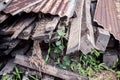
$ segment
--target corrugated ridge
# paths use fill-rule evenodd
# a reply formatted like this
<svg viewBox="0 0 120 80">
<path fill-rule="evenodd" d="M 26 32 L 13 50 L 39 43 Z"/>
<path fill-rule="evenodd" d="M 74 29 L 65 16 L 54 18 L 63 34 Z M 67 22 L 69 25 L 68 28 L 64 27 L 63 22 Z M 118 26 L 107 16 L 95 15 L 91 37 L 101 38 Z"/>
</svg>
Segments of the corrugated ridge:
<svg viewBox="0 0 120 80">
<path fill-rule="evenodd" d="M 113 34 L 116 39 L 120 40 L 120 21 L 118 15 L 120 15 L 120 13 L 119 13 L 115 3 L 117 1 L 115 0 L 108 0 L 110 1 L 106 0 L 98 0 L 98 1 L 95 14 L 94 18 L 94 22 L 95 21 L 100 25 L 102 26 L 111 33 Z"/>
<path fill-rule="evenodd" d="M 73 15 L 76 4 L 76 0 L 44 0 L 40 2 L 35 5 L 33 6 L 35 7 L 32 6 L 24 10 L 24 11 L 28 13 L 28 12 L 32 12 L 31 11 L 36 13 L 41 12 L 47 14 L 45 13 L 49 13 L 53 15 L 59 15 L 61 17 L 66 16 L 71 17 Z M 32 4 L 30 3 L 34 2 L 38 0 L 13 0 L 13 1 L 4 11 L 5 13 L 9 13 L 12 14 L 16 12 L 22 8 L 26 6 Z"/>
</svg>

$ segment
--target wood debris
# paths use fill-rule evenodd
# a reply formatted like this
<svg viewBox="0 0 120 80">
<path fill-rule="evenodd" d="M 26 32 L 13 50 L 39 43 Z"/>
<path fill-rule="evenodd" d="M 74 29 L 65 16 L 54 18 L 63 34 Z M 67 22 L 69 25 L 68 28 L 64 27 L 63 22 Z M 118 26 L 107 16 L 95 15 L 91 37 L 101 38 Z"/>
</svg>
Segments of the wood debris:
<svg viewBox="0 0 120 80">
<path fill-rule="evenodd" d="M 29 72 L 30 74 L 34 71 L 35 71 L 39 72 L 34 74 L 39 76 L 41 80 L 58 80 L 55 78 L 59 78 L 62 80 L 88 80 L 87 78 L 76 73 L 58 68 L 58 67 L 50 65 L 51 64 L 46 64 L 44 60 L 47 54 L 50 58 L 54 56 L 55 51 L 53 48 L 60 48 L 55 50 L 59 52 L 60 56 L 59 57 L 71 54 L 72 53 L 76 53 L 81 52 L 85 54 L 91 53 L 92 50 L 96 49 L 96 50 L 104 52 L 109 48 L 109 49 L 119 47 L 120 42 L 115 39 L 119 39 L 119 26 L 120 26 L 118 22 L 120 21 L 119 14 L 120 13 L 119 8 L 120 8 L 119 4 L 120 2 L 117 0 L 109 0 L 107 5 L 105 0 L 50 0 L 0 0 L 0 58 L 8 57 L 10 57 L 5 60 L 6 63 L 2 64 L 0 63 L 2 67 L 0 71 L 0 75 L 4 75 L 8 73 L 8 74 L 13 70 L 14 66 L 18 64 L 19 66 L 23 68 L 23 72 L 25 68 L 25 74 L 22 78 L 22 80 L 29 80 Z M 31 72 L 26 69 L 31 69 L 33 70 L 32 72 Z M 8 80 L 12 80 L 11 76 Z M 104 55 L 104 60 L 106 57 L 106 55 Z M 115 29 L 113 29 L 113 28 L 115 24 Z M 113 36 L 110 34 L 112 32 Z M 101 15 L 103 15 L 102 17 L 101 19 Z M 62 51 L 58 51 L 59 49 Z M 56 42 L 59 41 L 59 43 Z M 48 53 L 50 52 L 51 54 Z M 14 59 L 14 64 L 13 62 Z M 105 62 L 107 61 L 106 59 Z"/>
</svg>

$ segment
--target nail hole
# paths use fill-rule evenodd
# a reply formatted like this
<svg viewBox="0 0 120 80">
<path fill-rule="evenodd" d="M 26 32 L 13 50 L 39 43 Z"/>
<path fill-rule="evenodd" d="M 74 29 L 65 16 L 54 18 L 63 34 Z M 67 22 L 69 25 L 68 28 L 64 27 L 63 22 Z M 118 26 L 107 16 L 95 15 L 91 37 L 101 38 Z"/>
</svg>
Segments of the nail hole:
<svg viewBox="0 0 120 80">
<path fill-rule="evenodd" d="M 8 3 L 4 2 L 2 3 L 5 5 Z"/>
</svg>

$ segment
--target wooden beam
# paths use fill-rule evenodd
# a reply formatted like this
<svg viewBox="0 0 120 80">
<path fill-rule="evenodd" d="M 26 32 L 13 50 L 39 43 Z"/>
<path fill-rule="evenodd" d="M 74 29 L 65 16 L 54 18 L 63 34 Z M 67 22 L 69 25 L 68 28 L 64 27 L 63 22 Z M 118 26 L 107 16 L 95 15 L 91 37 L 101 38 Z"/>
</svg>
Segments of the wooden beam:
<svg viewBox="0 0 120 80">
<path fill-rule="evenodd" d="M 101 28 L 97 28 L 97 33 L 95 34 L 97 34 L 96 38 L 97 36 L 96 42 L 96 46 L 98 50 L 105 51 L 110 39 L 110 33 L 107 31 Z"/>
<path fill-rule="evenodd" d="M 15 60 L 11 60 L 9 61 L 8 61 L 4 68 L 0 71 L 0 75 L 5 75 L 9 73 L 11 73 L 11 71 L 13 71 L 15 64 L 12 62 Z"/>
<path fill-rule="evenodd" d="M 25 67 L 27 67 L 34 70 L 40 71 L 47 74 L 57 77 L 62 78 L 60 79 L 71 80 L 89 80 L 87 78 L 79 75 L 75 73 L 61 69 L 57 68 L 54 66 L 49 65 L 45 65 L 45 68 L 40 70 L 33 65 L 29 63 L 29 58 L 26 57 L 21 55 L 16 55 L 15 62 L 14 60 L 15 63 Z"/>
<path fill-rule="evenodd" d="M 25 19 L 26 20 L 20 21 L 22 22 L 16 25 L 17 27 L 18 25 L 18 29 L 16 29 L 16 30 L 12 36 L 11 39 L 13 39 L 17 38 L 20 33 L 28 26 L 34 21 L 36 17 L 34 16 L 30 17 L 30 16 Z"/>
<path fill-rule="evenodd" d="M 22 31 L 18 37 L 18 38 L 28 40 L 30 37 L 33 30 L 35 26 L 34 22 L 33 24 L 30 25 Z"/>
<path fill-rule="evenodd" d="M 34 31 L 34 35 L 33 33 L 32 38 L 34 40 L 38 40 L 42 41 L 49 37 L 49 34 L 47 33 L 45 33 L 45 27 L 50 20 L 45 18 L 42 18 L 44 19 L 40 19 L 37 23 L 36 21 L 36 25 Z"/>
<path fill-rule="evenodd" d="M 78 16 L 74 19 L 73 20 L 71 24 L 70 33 L 68 43 L 66 55 L 67 54 L 73 53 L 80 50 L 80 46 L 81 36 L 81 30 L 82 18 L 83 10 L 84 0 L 77 0 L 77 6 L 75 12 L 76 10 L 76 15 Z"/>
<path fill-rule="evenodd" d="M 60 17 L 54 17 L 52 21 L 48 22 L 45 28 L 46 31 L 53 31 L 56 27 L 58 24 L 60 20 Z"/>
</svg>

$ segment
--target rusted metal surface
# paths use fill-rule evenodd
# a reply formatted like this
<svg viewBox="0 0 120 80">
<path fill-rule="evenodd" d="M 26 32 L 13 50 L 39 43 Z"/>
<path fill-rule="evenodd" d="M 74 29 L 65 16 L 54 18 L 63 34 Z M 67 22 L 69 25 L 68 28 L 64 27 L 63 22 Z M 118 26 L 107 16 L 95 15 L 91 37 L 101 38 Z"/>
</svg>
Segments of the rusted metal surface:
<svg viewBox="0 0 120 80">
<path fill-rule="evenodd" d="M 28 7 L 28 8 L 22 10 L 26 12 L 31 12 L 31 11 L 36 13 L 40 12 L 45 13 L 49 13 L 53 15 L 59 15 L 61 17 L 66 16 L 71 17 L 73 15 L 76 4 L 76 0 L 40 0 L 42 1 L 38 3 Z M 13 15 L 17 14 L 18 11 L 22 8 L 31 4 L 36 1 L 38 0 L 13 0 L 13 1 L 4 11 L 5 13 L 9 13 Z"/>
<path fill-rule="evenodd" d="M 113 34 L 116 39 L 119 40 L 120 40 L 120 0 L 98 0 L 98 1 L 95 14 L 94 18 L 94 22 L 95 21 L 100 25 L 102 26 L 112 34 Z"/>
</svg>

